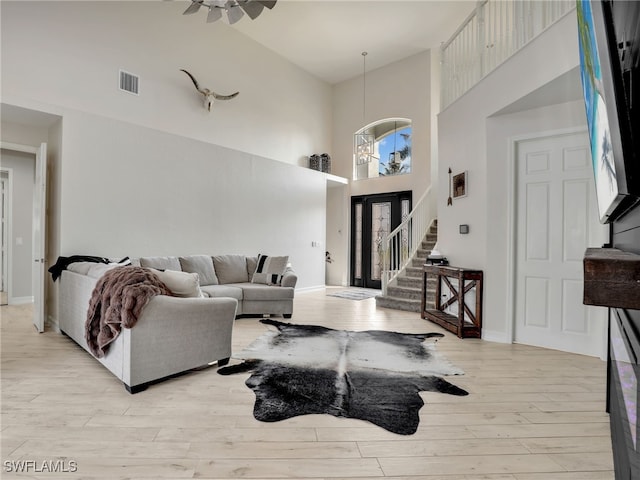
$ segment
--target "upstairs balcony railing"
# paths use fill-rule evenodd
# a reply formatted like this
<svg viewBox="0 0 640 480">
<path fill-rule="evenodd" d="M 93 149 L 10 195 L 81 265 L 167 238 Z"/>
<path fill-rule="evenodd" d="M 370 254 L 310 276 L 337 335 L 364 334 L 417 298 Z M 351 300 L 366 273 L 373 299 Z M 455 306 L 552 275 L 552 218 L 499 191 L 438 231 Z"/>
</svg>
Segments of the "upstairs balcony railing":
<svg viewBox="0 0 640 480">
<path fill-rule="evenodd" d="M 575 0 L 479 0 L 475 9 L 455 32 L 450 39 L 441 46 L 441 111 L 476 84 L 484 77 L 521 48 L 570 11 L 576 8 Z"/>
</svg>

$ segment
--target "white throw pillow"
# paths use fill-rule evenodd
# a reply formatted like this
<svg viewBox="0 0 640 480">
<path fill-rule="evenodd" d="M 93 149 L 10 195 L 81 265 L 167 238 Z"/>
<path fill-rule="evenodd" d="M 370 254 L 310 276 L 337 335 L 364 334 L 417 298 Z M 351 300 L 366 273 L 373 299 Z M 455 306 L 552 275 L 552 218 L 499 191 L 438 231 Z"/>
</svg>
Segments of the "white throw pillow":
<svg viewBox="0 0 640 480">
<path fill-rule="evenodd" d="M 198 273 L 191 273 L 169 270 L 161 271 L 152 269 L 154 274 L 156 274 L 159 278 L 176 297 L 203 297 L 200 288 Z"/>
<path fill-rule="evenodd" d="M 288 256 L 269 256 L 260 254 L 258 257 L 256 270 L 251 280 L 252 283 L 258 283 L 270 285 L 280 285 L 288 262 Z"/>
</svg>

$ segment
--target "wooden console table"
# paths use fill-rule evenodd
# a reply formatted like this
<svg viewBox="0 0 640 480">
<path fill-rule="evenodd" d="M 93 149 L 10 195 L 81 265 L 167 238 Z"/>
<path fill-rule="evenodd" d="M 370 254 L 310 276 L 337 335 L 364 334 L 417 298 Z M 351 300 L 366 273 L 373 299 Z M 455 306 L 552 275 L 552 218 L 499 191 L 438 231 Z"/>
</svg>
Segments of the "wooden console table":
<svg viewBox="0 0 640 480">
<path fill-rule="evenodd" d="M 424 265 L 423 272 L 421 311 L 421 317 L 431 321 L 454 333 L 461 338 L 471 337 L 476 338 L 481 338 L 482 317 L 483 271 L 448 266 L 434 265 Z M 427 309 L 427 279 L 429 275 L 436 275 L 435 309 Z M 475 304 L 468 304 L 465 297 L 471 291 L 475 291 Z M 457 306 L 457 315 L 445 312 L 453 306 Z M 443 284 L 447 287 L 448 293 L 443 294 Z M 448 298 L 442 302 L 443 296 Z"/>
</svg>

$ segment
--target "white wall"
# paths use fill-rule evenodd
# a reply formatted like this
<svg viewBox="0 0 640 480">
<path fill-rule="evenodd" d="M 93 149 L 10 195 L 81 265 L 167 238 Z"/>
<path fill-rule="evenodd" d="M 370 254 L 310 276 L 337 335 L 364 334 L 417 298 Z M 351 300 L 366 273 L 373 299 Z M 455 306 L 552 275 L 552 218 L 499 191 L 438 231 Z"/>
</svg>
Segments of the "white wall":
<svg viewBox="0 0 640 480">
<path fill-rule="evenodd" d="M 411 174 L 351 181 L 346 193 L 347 197 L 358 195 L 412 190 L 415 203 L 431 183 L 431 108 L 430 104 L 431 52 L 425 51 L 381 68 L 366 72 L 366 117 L 363 122 L 363 80 L 362 75 L 334 86 L 333 105 L 333 138 L 332 173 L 349 179 L 353 179 L 353 134 L 364 126 L 375 121 L 387 118 L 407 118 L 412 120 L 412 167 Z M 333 246 L 332 255 L 335 261 L 329 268 L 334 279 L 338 278 L 339 272 L 348 272 L 350 213 L 342 207 L 342 211 L 328 211 L 328 230 L 335 233 L 341 231 L 341 244 Z M 374 56 L 376 52 L 369 52 L 368 59 Z M 354 62 L 363 60 L 359 56 Z"/>
<path fill-rule="evenodd" d="M 359 180 L 351 183 L 350 191 L 351 195 L 360 195 L 395 191 L 412 190 L 417 198 L 430 183 L 430 53 L 426 51 L 380 68 L 366 73 L 366 117 L 363 123 L 363 84 L 362 75 L 334 86 L 333 105 L 333 140 L 332 173 L 347 178 L 353 178 L 353 135 L 360 129 L 370 123 L 387 118 L 407 118 L 412 120 L 412 174 Z M 368 56 L 374 56 L 376 52 L 370 52 Z"/>
<path fill-rule="evenodd" d="M 11 221 L 11 236 L 8 240 L 11 244 L 11 271 L 7 272 L 11 279 L 11 287 L 9 303 L 23 303 L 31 301 L 33 295 L 32 282 L 32 224 L 33 202 L 35 171 L 35 156 L 31 154 L 2 149 L 0 167 L 12 170 L 12 197 L 10 201 L 11 209 L 10 215 Z"/>
<path fill-rule="evenodd" d="M 2 118 L 3 120 L 0 125 L 0 137 L 3 142 L 13 143 L 25 146 L 39 147 L 41 143 L 47 142 L 48 136 L 48 128 L 45 126 L 39 126 L 20 124 L 17 123 L 4 121 L 6 112 L 3 107 L 2 112 Z"/>
<path fill-rule="evenodd" d="M 46 229 L 47 240 L 46 245 L 47 267 L 54 264 L 60 251 L 61 221 L 61 191 L 60 186 L 62 182 L 62 119 L 60 118 L 49 127 L 47 139 L 47 214 Z M 53 282 L 49 274 L 45 286 L 47 300 L 45 305 L 50 322 L 57 323 L 58 298 L 57 291 L 58 284 Z"/>
<path fill-rule="evenodd" d="M 348 187 L 346 186 L 334 186 L 327 189 L 327 217 L 326 250 L 331 253 L 332 262 L 326 264 L 326 284 L 330 285 L 345 286 L 349 284 L 348 270 L 345 264 L 345 257 L 348 261 L 348 252 L 345 252 L 345 247 L 349 239 L 349 231 L 344 229 L 343 225 L 347 224 L 350 214 L 350 204 L 348 196 Z"/>
<path fill-rule="evenodd" d="M 331 147 L 331 87 L 221 22 L 208 25 L 202 15 L 183 16 L 184 2 L 100 2 L 2 1 L 1 6 L 2 99 L 6 103 L 58 113 L 57 107 L 87 112 L 165 131 L 293 164 L 307 166 L 306 156 L 312 153 L 329 151 Z M 216 103 L 210 114 L 203 107 L 201 97 L 181 68 L 189 69 L 203 85 L 224 94 L 240 90 L 240 95 L 231 101 Z M 140 96 L 135 96 L 118 90 L 118 69 L 124 69 L 140 76 Z"/>
<path fill-rule="evenodd" d="M 312 247 L 312 241 L 324 243 L 326 223 L 326 178 L 317 172 L 265 158 L 155 130 L 85 113 L 69 112 L 64 117 L 62 131 L 64 150 L 60 187 L 60 255 L 87 254 L 113 257 L 163 255 L 212 254 L 259 254 L 288 255 L 299 278 L 298 288 L 324 286 L 324 251 L 322 247 Z"/>
<path fill-rule="evenodd" d="M 510 136 L 586 125 L 583 106 L 576 102 L 565 103 L 507 116 L 489 118 L 496 113 L 578 66 L 579 62 L 575 13 L 570 13 L 494 71 L 439 115 L 439 161 L 438 188 L 441 193 L 438 201 L 439 235 L 439 250 L 449 258 L 452 265 L 483 269 L 485 284 L 483 338 L 511 342 L 507 335 L 508 325 L 512 321 L 507 311 L 507 259 L 509 254 L 506 210 L 510 195 L 508 182 Z M 452 206 L 446 205 L 449 188 L 448 167 L 456 173 L 468 170 L 468 196 L 454 201 Z M 470 234 L 459 235 L 458 224 L 470 224 Z"/>
<path fill-rule="evenodd" d="M 307 166 L 307 156 L 314 152 L 331 152 L 331 87 L 221 22 L 207 25 L 202 16 L 181 16 L 184 6 L 181 2 L 1 2 L 3 141 L 34 144 L 22 137 L 40 136 L 39 141 L 48 141 L 50 165 L 48 259 L 50 265 L 58 256 L 84 252 L 107 256 L 206 253 L 288 253 L 300 277 L 299 288 L 324 285 L 324 253 L 326 194 L 325 176 L 294 165 Z M 224 94 L 239 90 L 241 95 L 228 102 L 217 102 L 210 113 L 204 109 L 201 98 L 181 68 L 189 69 L 203 85 Z M 123 69 L 140 76 L 140 96 L 118 91 L 118 69 Z M 55 313 L 56 285 L 48 284 L 48 313 Z M 43 111 L 64 120 L 42 127 Z M 311 249 L 311 242 L 320 242 L 320 247 Z"/>
</svg>

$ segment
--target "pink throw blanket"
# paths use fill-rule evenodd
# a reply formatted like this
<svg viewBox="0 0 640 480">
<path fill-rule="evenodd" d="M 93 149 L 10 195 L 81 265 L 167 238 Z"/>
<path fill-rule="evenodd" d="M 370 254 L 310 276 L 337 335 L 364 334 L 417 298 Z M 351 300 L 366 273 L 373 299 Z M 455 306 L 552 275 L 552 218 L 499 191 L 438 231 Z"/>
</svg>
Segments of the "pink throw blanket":
<svg viewBox="0 0 640 480">
<path fill-rule="evenodd" d="M 122 328 L 132 328 L 140 316 L 143 309 L 154 295 L 171 295 L 170 291 L 166 286 L 151 270 L 140 267 L 124 266 L 114 268 L 106 272 L 98 281 L 91 297 L 85 325 L 85 338 L 92 353 L 99 358 L 106 354 L 110 343 L 116 339 Z"/>
</svg>

